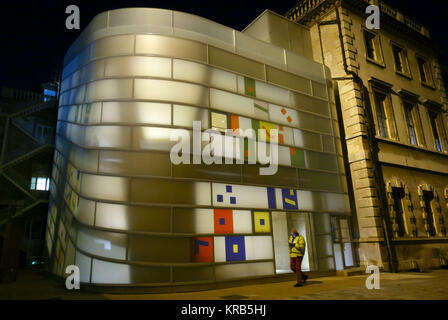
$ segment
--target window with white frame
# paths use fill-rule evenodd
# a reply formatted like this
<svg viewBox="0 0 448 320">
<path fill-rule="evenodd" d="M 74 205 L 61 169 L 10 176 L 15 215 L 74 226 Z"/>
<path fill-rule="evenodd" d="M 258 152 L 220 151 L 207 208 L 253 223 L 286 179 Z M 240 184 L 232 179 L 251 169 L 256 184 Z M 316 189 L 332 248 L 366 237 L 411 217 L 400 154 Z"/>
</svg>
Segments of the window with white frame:
<svg viewBox="0 0 448 320">
<path fill-rule="evenodd" d="M 50 178 L 44 177 L 32 177 L 31 179 L 30 190 L 44 191 L 48 191 L 49 189 L 50 182 Z"/>
</svg>

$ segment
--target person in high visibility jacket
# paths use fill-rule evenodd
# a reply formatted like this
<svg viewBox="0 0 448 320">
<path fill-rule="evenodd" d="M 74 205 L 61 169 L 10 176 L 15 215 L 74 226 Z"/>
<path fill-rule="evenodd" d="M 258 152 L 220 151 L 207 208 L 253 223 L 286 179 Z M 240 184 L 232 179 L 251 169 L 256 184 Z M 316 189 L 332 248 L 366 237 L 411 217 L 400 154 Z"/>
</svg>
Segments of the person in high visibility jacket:
<svg viewBox="0 0 448 320">
<path fill-rule="evenodd" d="M 296 273 L 297 279 L 297 283 L 293 286 L 298 287 L 303 285 L 308 277 L 302 273 L 301 268 L 302 260 L 305 253 L 306 248 L 306 244 L 305 240 L 303 236 L 299 234 L 295 228 L 293 228 L 290 235 L 288 240 L 290 259 L 290 267 L 292 271 Z"/>
</svg>

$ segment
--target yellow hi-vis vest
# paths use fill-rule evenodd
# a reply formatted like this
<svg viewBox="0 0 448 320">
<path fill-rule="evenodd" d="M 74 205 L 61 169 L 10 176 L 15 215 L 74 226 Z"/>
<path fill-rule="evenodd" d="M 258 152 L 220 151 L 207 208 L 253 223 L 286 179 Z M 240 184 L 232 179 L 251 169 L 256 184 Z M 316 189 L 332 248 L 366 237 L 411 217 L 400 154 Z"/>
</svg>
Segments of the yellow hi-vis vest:
<svg viewBox="0 0 448 320">
<path fill-rule="evenodd" d="M 289 238 L 288 242 L 289 248 L 289 253 L 291 258 L 300 257 L 304 255 L 305 251 L 305 240 L 303 236 L 299 234 L 298 233 L 294 239 L 292 235 Z"/>
</svg>

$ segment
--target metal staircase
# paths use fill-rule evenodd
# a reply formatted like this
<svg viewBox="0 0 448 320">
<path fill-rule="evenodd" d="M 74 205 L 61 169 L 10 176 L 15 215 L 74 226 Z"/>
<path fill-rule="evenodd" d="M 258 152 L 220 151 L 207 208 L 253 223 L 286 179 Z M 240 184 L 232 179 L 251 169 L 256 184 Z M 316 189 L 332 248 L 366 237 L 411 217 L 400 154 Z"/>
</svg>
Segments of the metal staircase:
<svg viewBox="0 0 448 320">
<path fill-rule="evenodd" d="M 1 143 L 0 158 L 0 177 L 5 185 L 0 187 L 9 192 L 1 192 L 0 197 L 0 202 L 5 203 L 14 203 L 14 210 L 4 206 L 0 208 L 0 226 L 4 224 L 8 219 L 18 217 L 22 215 L 33 211 L 33 209 L 44 203 L 48 203 L 48 197 L 49 195 L 47 191 L 36 191 L 30 190 L 30 182 L 29 169 L 35 162 L 42 162 L 42 158 L 47 159 L 52 159 L 52 151 L 54 144 L 54 129 L 51 136 L 44 138 L 37 136 L 33 129 L 38 124 L 42 123 L 55 129 L 57 114 L 57 100 L 42 101 L 35 97 L 31 100 L 24 101 L 19 99 L 20 95 L 15 95 L 17 103 L 15 108 L 14 99 L 0 100 L 2 106 L 7 106 L 7 110 L 0 110 L 0 139 Z M 31 120 L 32 126 L 26 127 L 26 124 Z M 51 160 L 47 160 L 49 166 L 51 169 Z"/>
</svg>

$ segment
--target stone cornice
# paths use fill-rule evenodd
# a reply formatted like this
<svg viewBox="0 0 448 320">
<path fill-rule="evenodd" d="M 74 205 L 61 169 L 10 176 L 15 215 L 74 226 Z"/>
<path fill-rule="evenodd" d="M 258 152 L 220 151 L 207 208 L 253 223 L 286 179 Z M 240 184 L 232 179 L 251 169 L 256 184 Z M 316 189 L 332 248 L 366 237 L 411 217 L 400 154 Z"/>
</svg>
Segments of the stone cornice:
<svg viewBox="0 0 448 320">
<path fill-rule="evenodd" d="M 423 42 L 435 48 L 434 42 L 430 41 L 429 29 L 421 24 L 403 14 L 397 10 L 380 1 L 374 0 L 299 0 L 298 3 L 285 14 L 286 18 L 305 25 L 309 25 L 320 16 L 326 13 L 331 7 L 340 6 L 348 8 L 361 15 L 365 16 L 365 10 L 368 5 L 376 3 L 380 8 L 382 14 L 381 19 L 382 24 L 386 25 L 396 32 L 402 33 L 410 37 L 413 37 L 414 41 L 416 36 Z"/>
</svg>

